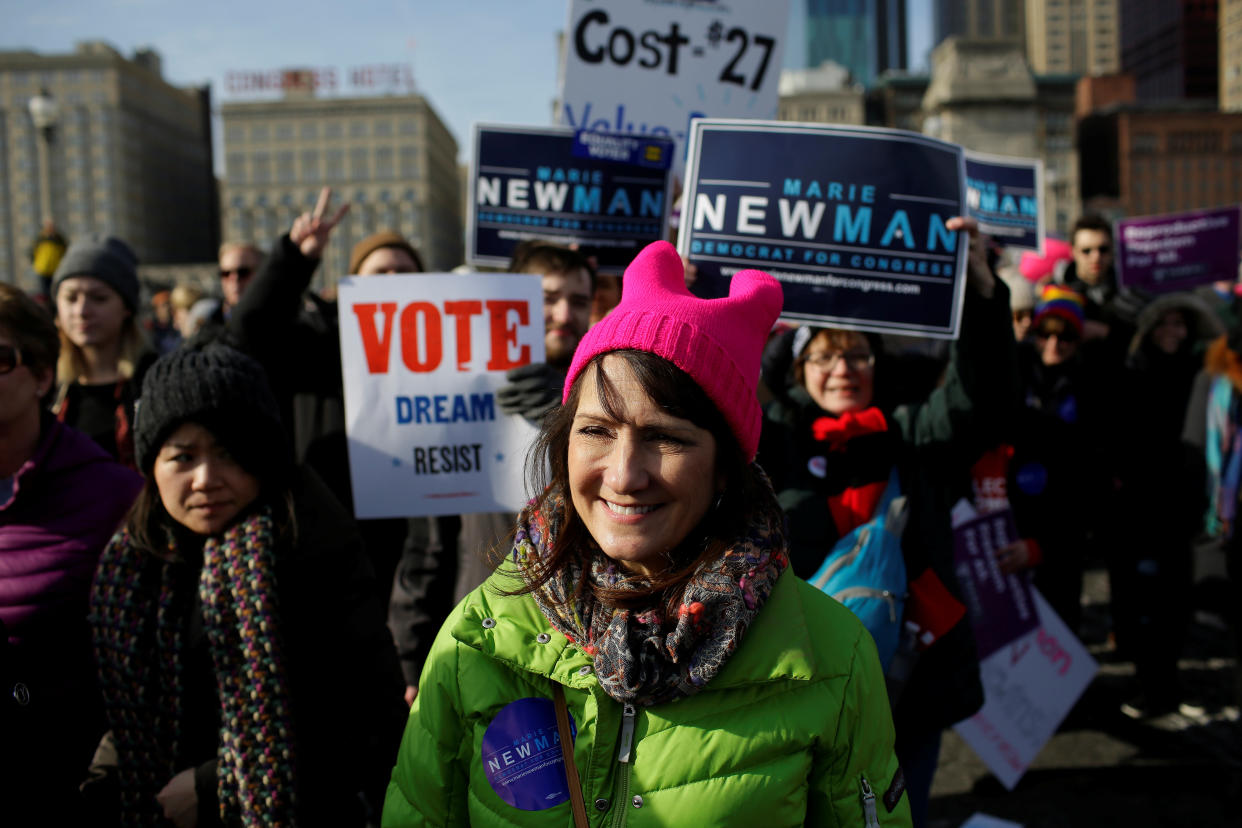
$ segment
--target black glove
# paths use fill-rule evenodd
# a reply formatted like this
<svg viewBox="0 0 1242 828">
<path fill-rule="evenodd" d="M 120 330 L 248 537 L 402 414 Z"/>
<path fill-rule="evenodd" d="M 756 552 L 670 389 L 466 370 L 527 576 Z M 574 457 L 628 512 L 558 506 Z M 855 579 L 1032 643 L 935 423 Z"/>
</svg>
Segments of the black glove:
<svg viewBox="0 0 1242 828">
<path fill-rule="evenodd" d="M 565 378 L 565 373 L 545 363 L 534 363 L 509 370 L 506 374 L 508 383 L 497 391 L 496 398 L 502 413 L 510 415 L 520 415 L 540 426 L 543 418 L 560 404 Z"/>
</svg>

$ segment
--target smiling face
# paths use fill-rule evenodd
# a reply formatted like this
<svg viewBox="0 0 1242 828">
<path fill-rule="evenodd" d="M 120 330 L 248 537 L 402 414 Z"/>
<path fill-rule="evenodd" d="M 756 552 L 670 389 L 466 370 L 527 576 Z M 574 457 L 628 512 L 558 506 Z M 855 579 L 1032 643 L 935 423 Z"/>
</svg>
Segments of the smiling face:
<svg viewBox="0 0 1242 828">
<path fill-rule="evenodd" d="M 581 389 L 569 439 L 568 478 L 573 507 L 604 554 L 631 571 L 648 576 L 659 571 L 672 553 L 702 520 L 722 485 L 716 466 L 717 443 L 711 432 L 685 419 L 670 415 L 651 399 L 623 358 L 610 354 L 584 371 L 577 380 Z M 596 372 L 601 370 L 614 387 L 617 410 L 610 416 L 597 388 Z"/>
<path fill-rule="evenodd" d="M 861 410 L 871 405 L 874 388 L 874 357 L 865 336 L 856 332 L 821 331 L 806 345 L 802 360 L 803 385 L 813 400 L 825 411 L 834 415 Z"/>
<path fill-rule="evenodd" d="M 72 343 L 80 348 L 91 346 L 99 347 L 109 345 L 119 340 L 125 321 L 131 315 L 119 293 L 102 280 L 89 276 L 76 276 L 64 279 L 59 286 L 56 297 L 58 325 Z"/>
<path fill-rule="evenodd" d="M 163 507 L 173 519 L 191 531 L 201 535 L 214 535 L 224 530 L 259 496 L 260 482 L 242 467 L 208 429 L 196 423 L 188 422 L 178 427 L 164 442 L 157 456 L 152 473 Z"/>
</svg>

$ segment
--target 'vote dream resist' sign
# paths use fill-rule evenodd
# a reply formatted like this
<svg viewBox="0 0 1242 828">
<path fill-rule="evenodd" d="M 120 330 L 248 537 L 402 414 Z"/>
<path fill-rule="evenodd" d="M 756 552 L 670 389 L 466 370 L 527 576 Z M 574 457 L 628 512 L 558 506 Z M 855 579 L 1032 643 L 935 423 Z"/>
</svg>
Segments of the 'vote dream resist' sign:
<svg viewBox="0 0 1242 828">
<path fill-rule="evenodd" d="M 673 146 L 669 138 L 579 131 L 563 128 L 540 128 L 476 125 L 470 185 L 468 258 L 473 265 L 507 267 L 515 247 L 523 241 L 537 239 L 564 245 L 577 244 L 584 254 L 594 256 L 601 274 L 620 274 L 644 245 L 663 238 L 669 207 L 668 185 Z"/>
<path fill-rule="evenodd" d="M 344 278 L 339 285 L 341 351 L 347 433 L 355 514 L 360 519 L 518 510 L 526 501 L 522 472 L 527 450 L 537 430 L 522 417 L 501 414 L 494 393 L 505 384 L 505 371 L 545 359 L 541 278 L 525 274 L 415 274 Z"/>
<path fill-rule="evenodd" d="M 820 325 L 949 339 L 958 337 L 968 245 L 965 234 L 947 230 L 947 220 L 964 212 L 962 148 L 914 133 L 882 129 L 698 118 L 693 122 L 678 247 L 698 270 L 693 292 L 706 297 L 726 295 L 731 276 L 741 269 L 756 268 L 770 273 L 782 283 L 785 298 L 782 319 Z"/>
</svg>

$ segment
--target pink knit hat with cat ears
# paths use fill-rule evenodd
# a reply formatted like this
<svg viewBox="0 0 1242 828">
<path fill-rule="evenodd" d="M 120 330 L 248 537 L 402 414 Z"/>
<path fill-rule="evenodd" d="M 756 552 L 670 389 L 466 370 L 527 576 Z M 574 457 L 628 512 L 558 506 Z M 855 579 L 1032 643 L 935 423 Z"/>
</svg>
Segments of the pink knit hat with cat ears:
<svg viewBox="0 0 1242 828">
<path fill-rule="evenodd" d="M 670 243 L 658 240 L 643 249 L 624 272 L 622 300 L 606 317 L 589 330 L 578 345 L 565 382 L 562 402 L 566 402 L 576 377 L 595 356 L 610 351 L 628 349 L 647 351 L 668 360 L 694 379 L 724 415 L 747 459 L 752 461 L 757 451 L 761 424 L 761 410 L 756 394 L 762 350 L 768 335 L 781 310 L 784 295 L 777 280 L 759 270 L 743 270 L 732 276 L 728 298 L 702 299 L 692 295 L 685 285 L 683 261 Z"/>
</svg>

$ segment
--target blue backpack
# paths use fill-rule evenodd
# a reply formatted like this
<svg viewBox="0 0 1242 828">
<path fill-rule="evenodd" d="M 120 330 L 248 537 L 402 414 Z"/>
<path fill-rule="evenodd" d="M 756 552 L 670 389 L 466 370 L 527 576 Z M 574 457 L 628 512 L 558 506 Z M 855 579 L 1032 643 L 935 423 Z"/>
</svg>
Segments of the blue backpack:
<svg viewBox="0 0 1242 828">
<path fill-rule="evenodd" d="M 810 583 L 845 605 L 863 622 L 875 641 L 883 669 L 888 672 L 901 639 L 902 621 L 908 581 L 901 546 L 901 537 L 907 519 L 907 498 L 901 494 L 898 476 L 894 469 L 872 519 L 858 526 L 838 540 Z"/>
</svg>

